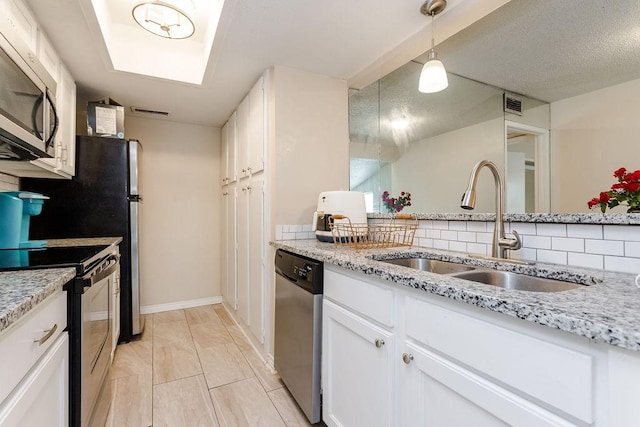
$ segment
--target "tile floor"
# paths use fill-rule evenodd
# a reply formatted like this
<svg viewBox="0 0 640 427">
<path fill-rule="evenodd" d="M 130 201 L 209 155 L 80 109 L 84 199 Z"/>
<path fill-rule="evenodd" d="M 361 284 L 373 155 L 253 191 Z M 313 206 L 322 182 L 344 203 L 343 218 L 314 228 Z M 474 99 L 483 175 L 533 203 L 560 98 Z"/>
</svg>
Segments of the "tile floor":
<svg viewBox="0 0 640 427">
<path fill-rule="evenodd" d="M 112 400 L 107 426 L 174 426 L 311 426 L 277 375 L 266 366 L 221 304 L 147 315 L 142 340 L 118 346 L 112 368 Z"/>
</svg>

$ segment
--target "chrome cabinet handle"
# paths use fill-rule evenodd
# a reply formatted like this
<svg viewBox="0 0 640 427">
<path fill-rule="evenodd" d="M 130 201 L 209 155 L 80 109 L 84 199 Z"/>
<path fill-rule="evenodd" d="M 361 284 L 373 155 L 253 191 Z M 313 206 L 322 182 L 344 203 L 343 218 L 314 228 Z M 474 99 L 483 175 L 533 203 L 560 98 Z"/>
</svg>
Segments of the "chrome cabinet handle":
<svg viewBox="0 0 640 427">
<path fill-rule="evenodd" d="M 402 359 L 405 364 L 410 364 L 410 363 L 414 358 L 415 357 L 411 354 L 405 353 L 402 354 Z"/>
<path fill-rule="evenodd" d="M 385 345 L 385 341 L 382 339 L 375 339 L 374 343 L 376 348 L 380 348 Z"/>
<path fill-rule="evenodd" d="M 52 328 L 48 330 L 45 330 L 45 335 L 44 335 L 39 339 L 32 340 L 35 342 L 39 344 L 37 345 L 41 345 L 45 343 L 49 338 L 51 338 L 57 329 L 57 324 L 54 324 Z"/>
</svg>

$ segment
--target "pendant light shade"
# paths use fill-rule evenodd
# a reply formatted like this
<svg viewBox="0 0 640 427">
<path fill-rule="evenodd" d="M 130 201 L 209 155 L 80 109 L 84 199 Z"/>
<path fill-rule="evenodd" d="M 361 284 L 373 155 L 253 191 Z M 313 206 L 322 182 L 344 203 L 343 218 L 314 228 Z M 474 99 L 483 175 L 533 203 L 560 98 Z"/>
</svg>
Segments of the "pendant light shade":
<svg viewBox="0 0 640 427">
<path fill-rule="evenodd" d="M 429 59 L 423 66 L 419 80 L 419 86 L 418 90 L 423 93 L 433 93 L 441 91 L 448 87 L 448 80 L 446 71 L 442 62 L 437 59 L 437 53 L 432 49 L 429 54 Z"/>
<path fill-rule="evenodd" d="M 187 38 L 194 34 L 195 28 L 192 20 L 195 9 L 192 0 L 144 0 L 134 2 L 132 13 L 136 22 L 147 31 L 162 37 L 174 39 L 182 39 Z"/>
<path fill-rule="evenodd" d="M 437 54 L 434 48 L 434 16 L 443 11 L 446 7 L 446 0 L 427 0 L 420 9 L 422 14 L 427 15 L 431 17 L 431 48 L 429 52 L 428 60 L 423 66 L 420 76 L 418 91 L 424 93 L 433 93 L 441 91 L 448 87 L 448 79 L 446 71 L 442 62 L 437 59 Z"/>
</svg>

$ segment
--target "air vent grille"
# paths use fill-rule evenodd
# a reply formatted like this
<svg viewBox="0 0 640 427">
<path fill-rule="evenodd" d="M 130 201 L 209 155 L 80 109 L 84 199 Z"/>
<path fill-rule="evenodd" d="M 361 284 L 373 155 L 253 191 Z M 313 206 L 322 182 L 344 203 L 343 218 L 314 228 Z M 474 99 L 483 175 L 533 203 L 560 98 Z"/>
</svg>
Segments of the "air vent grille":
<svg viewBox="0 0 640 427">
<path fill-rule="evenodd" d="M 511 94 L 503 93 L 504 105 L 504 112 L 509 113 L 515 114 L 521 116 L 522 114 L 522 98 Z"/>
<path fill-rule="evenodd" d="M 139 107 L 136 107 L 132 106 L 130 108 L 133 113 L 149 114 L 163 116 L 167 116 L 171 113 L 168 112 L 155 110 Z"/>
</svg>

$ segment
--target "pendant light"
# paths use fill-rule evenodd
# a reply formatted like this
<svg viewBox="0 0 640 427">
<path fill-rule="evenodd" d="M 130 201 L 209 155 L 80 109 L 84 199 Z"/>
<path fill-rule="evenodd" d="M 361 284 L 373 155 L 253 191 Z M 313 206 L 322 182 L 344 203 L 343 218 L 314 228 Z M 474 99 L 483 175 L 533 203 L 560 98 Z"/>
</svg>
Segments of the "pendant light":
<svg viewBox="0 0 640 427">
<path fill-rule="evenodd" d="M 135 20 L 143 29 L 162 37 L 174 39 L 182 39 L 187 38 L 194 34 L 195 28 L 193 21 L 193 16 L 195 8 L 192 0 L 143 0 L 134 2 L 132 13 Z"/>
<path fill-rule="evenodd" d="M 431 16 L 431 30 L 432 34 L 431 41 L 431 48 L 428 55 L 428 60 L 424 65 L 421 72 L 419 82 L 419 86 L 418 90 L 423 93 L 433 93 L 441 91 L 448 87 L 448 80 L 446 71 L 441 61 L 437 59 L 437 54 L 434 48 L 434 16 L 438 14 L 444 10 L 446 6 L 446 0 L 427 0 L 422 6 L 420 10 L 422 14 Z"/>
</svg>

